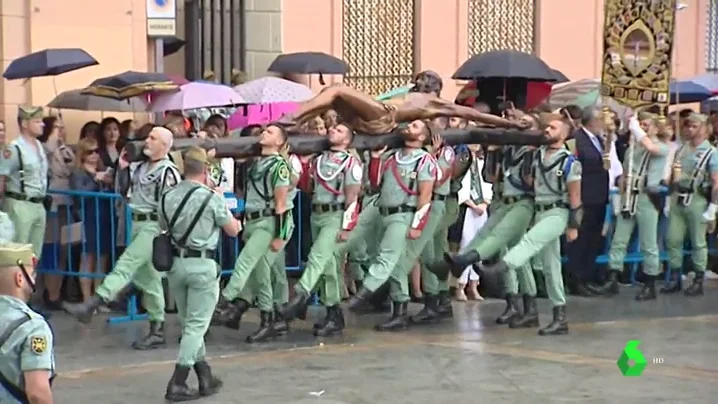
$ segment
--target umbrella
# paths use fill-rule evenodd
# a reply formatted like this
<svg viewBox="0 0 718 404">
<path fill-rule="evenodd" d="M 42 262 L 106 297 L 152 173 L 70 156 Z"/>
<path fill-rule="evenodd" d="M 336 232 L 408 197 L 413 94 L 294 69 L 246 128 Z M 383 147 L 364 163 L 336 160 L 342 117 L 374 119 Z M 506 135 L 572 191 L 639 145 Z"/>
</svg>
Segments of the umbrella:
<svg viewBox="0 0 718 404">
<path fill-rule="evenodd" d="M 163 54 L 165 57 L 174 54 L 180 50 L 186 45 L 186 41 L 176 37 L 172 37 L 163 39 Z"/>
<path fill-rule="evenodd" d="M 348 65 L 342 60 L 333 56 L 320 52 L 302 52 L 279 55 L 269 66 L 268 71 L 279 73 L 302 74 L 346 74 L 349 70 Z"/>
<path fill-rule="evenodd" d="M 414 86 L 413 84 L 409 84 L 409 85 L 398 87 L 384 93 L 374 98 L 381 101 L 393 98 L 398 96 L 402 96 L 408 93 Z"/>
<path fill-rule="evenodd" d="M 106 77 L 95 80 L 89 87 L 82 91 L 83 94 L 88 94 L 121 100 L 152 92 L 165 92 L 178 90 L 179 86 L 172 81 L 167 75 L 160 73 L 151 73 L 131 71 L 127 71 L 120 74 Z"/>
<path fill-rule="evenodd" d="M 148 108 L 148 111 L 155 112 L 160 112 L 178 110 L 187 110 L 201 108 L 206 108 L 218 106 L 242 104 L 247 103 L 243 98 L 230 87 L 220 84 L 205 82 L 191 82 L 180 87 L 178 92 L 164 93 L 155 96 Z"/>
<path fill-rule="evenodd" d="M 125 100 L 118 100 L 86 94 L 82 94 L 82 90 L 70 90 L 62 93 L 55 97 L 46 107 L 53 108 L 70 110 L 93 111 L 122 112 L 142 112 L 146 111 L 147 105 L 138 97 L 129 98 Z"/>
<path fill-rule="evenodd" d="M 713 95 L 713 92 L 705 87 L 690 81 L 672 81 L 670 84 L 670 88 L 671 104 L 675 104 L 699 102 L 703 101 L 709 98 Z"/>
<path fill-rule="evenodd" d="M 35 77 L 54 76 L 86 67 L 90 66 L 99 65 L 98 61 L 82 49 L 74 48 L 63 48 L 59 49 L 48 49 L 30 54 L 26 56 L 13 60 L 4 72 L 3 77 L 9 80 L 20 79 L 27 79 Z"/>
<path fill-rule="evenodd" d="M 462 64 L 452 77 L 454 79 L 472 80 L 479 78 L 507 78 L 554 82 L 557 80 L 556 72 L 540 59 L 533 55 L 513 50 L 496 50 L 482 53 L 474 56 Z"/>
<path fill-rule="evenodd" d="M 308 100 L 313 97 L 313 93 L 309 87 L 283 79 L 275 77 L 263 77 L 234 87 L 234 91 L 249 104 L 267 104 L 289 102 L 300 102 Z"/>
<path fill-rule="evenodd" d="M 580 97 L 584 96 L 595 99 L 599 96 L 600 80 L 596 79 L 583 79 L 581 80 L 573 81 L 554 85 L 551 90 L 549 101 L 551 108 L 554 109 L 577 103 L 575 101 Z"/>
<path fill-rule="evenodd" d="M 571 81 L 560 71 L 556 69 L 551 69 L 554 74 L 555 80 L 552 81 L 555 81 L 557 83 L 563 83 Z"/>
<path fill-rule="evenodd" d="M 700 75 L 688 80 L 689 81 L 704 87 L 711 91 L 715 94 L 718 94 L 718 74 L 712 73 L 707 73 Z"/>
</svg>

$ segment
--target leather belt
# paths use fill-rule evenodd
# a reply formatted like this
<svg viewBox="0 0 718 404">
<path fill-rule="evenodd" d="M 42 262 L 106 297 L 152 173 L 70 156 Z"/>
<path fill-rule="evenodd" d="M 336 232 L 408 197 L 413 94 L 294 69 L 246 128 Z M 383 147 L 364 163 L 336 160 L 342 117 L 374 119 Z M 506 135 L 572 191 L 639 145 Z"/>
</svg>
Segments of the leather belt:
<svg viewBox="0 0 718 404">
<path fill-rule="evenodd" d="M 245 216 L 247 220 L 253 220 L 265 217 L 270 217 L 275 215 L 275 213 L 274 209 L 268 208 L 258 211 L 251 212 L 247 212 Z"/>
<path fill-rule="evenodd" d="M 450 196 L 446 195 L 433 194 L 432 199 L 434 201 L 446 201 L 449 197 Z"/>
<path fill-rule="evenodd" d="M 501 202 L 505 204 L 513 204 L 518 202 L 522 200 L 530 199 L 530 197 L 526 195 L 521 195 L 523 196 L 519 196 L 505 197 L 501 198 Z"/>
<path fill-rule="evenodd" d="M 311 212 L 314 213 L 326 213 L 330 212 L 343 211 L 345 207 L 341 204 L 313 204 L 311 207 Z"/>
<path fill-rule="evenodd" d="M 535 212 L 542 212 L 550 210 L 556 208 L 568 208 L 568 206 L 563 202 L 553 202 L 555 203 L 545 204 L 536 204 L 534 207 Z"/>
<path fill-rule="evenodd" d="M 157 221 L 159 216 L 155 213 L 132 213 L 132 217 L 133 221 L 139 221 L 137 222 L 146 221 Z"/>
<path fill-rule="evenodd" d="M 185 249 L 173 248 L 173 256 L 180 258 L 207 258 L 212 259 L 215 257 L 216 251 L 214 250 L 201 250 Z"/>
<path fill-rule="evenodd" d="M 391 207 L 379 207 L 379 212 L 382 216 L 386 216 L 401 213 L 411 212 L 415 212 L 416 211 L 416 207 L 405 205 L 399 205 L 401 206 Z"/>
<path fill-rule="evenodd" d="M 12 192 L 5 192 L 5 196 L 9 197 L 9 198 L 21 201 L 25 201 L 33 203 L 43 203 L 45 199 L 45 197 L 29 197 L 29 196 L 18 193 Z"/>
</svg>

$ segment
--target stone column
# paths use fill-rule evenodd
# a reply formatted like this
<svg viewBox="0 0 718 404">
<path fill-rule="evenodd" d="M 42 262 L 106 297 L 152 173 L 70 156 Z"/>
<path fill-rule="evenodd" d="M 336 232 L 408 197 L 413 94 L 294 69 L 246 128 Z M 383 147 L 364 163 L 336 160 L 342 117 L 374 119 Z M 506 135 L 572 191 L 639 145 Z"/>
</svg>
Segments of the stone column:
<svg viewBox="0 0 718 404">
<path fill-rule="evenodd" d="M 245 0 L 245 15 L 246 27 L 244 32 L 246 36 L 246 71 L 250 80 L 267 75 L 267 69 L 273 60 L 282 53 L 282 0 Z"/>
</svg>

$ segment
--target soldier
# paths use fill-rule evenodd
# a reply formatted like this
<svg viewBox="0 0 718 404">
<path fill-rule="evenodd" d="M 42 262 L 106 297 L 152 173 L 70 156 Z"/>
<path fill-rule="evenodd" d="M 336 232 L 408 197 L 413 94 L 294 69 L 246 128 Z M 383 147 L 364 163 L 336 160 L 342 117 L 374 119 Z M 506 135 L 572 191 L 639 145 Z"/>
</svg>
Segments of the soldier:
<svg viewBox="0 0 718 404">
<path fill-rule="evenodd" d="M 27 303 L 35 291 L 35 267 L 36 259 L 33 253 L 33 246 L 29 244 L 6 243 L 0 245 L 0 403 L 54 403 L 51 388 L 52 380 L 55 375 L 55 366 L 53 336 L 50 326 L 41 316 L 28 307 Z"/>
<path fill-rule="evenodd" d="M 148 248 L 160 231 L 157 213 L 158 203 L 162 194 L 181 181 L 181 174 L 168 157 L 173 141 L 172 134 L 167 128 L 156 127 L 151 130 L 146 140 L 143 152 L 148 160 L 135 163 L 128 163 L 125 150 L 121 154 L 118 162 L 119 168 L 118 191 L 127 198 L 129 207 L 132 211 L 132 241 L 117 261 L 112 272 L 107 275 L 92 297 L 82 304 L 63 303 L 64 309 L 84 324 L 89 323 L 96 308 L 112 301 L 132 282 L 143 292 L 143 302 L 149 316 L 150 326 L 148 335 L 132 344 L 134 349 L 142 350 L 160 347 L 165 344 L 164 329 L 165 299 L 160 274 L 152 265 L 151 259 L 152 249 Z"/>
<path fill-rule="evenodd" d="M 172 268 L 168 275 L 169 286 L 176 300 L 182 335 L 174 373 L 167 387 L 165 398 L 170 401 L 185 401 L 215 394 L 222 387 L 222 382 L 214 376 L 206 359 L 204 335 L 208 328 L 219 294 L 219 267 L 214 260 L 221 229 L 232 238 L 239 233 L 241 225 L 230 213 L 222 193 L 218 188 L 210 189 L 221 181 L 212 177 L 217 171 L 211 169 L 206 150 L 196 147 L 188 149 L 183 159 L 185 179 L 162 196 L 159 208 L 159 219 L 161 227 L 167 230 L 173 243 L 174 255 Z M 199 384 L 199 391 L 187 387 L 188 374 L 193 368 L 196 373 Z"/>
<path fill-rule="evenodd" d="M 287 141 L 287 133 L 282 127 L 271 125 L 264 129 L 259 142 L 261 149 L 262 157 L 253 161 L 248 171 L 245 200 L 245 229 L 243 233 L 244 243 L 230 280 L 221 293 L 220 300 L 215 311 L 215 322 L 227 324 L 237 320 L 242 313 L 247 310 L 248 303 L 240 298 L 242 292 L 254 271 L 257 271 L 255 282 L 266 285 L 271 284 L 271 268 L 280 252 L 291 237 L 294 225 L 289 197 L 291 188 L 290 169 L 286 160 L 280 153 Z M 260 328 L 247 338 L 247 342 L 260 342 L 276 337 L 274 307 L 271 297 L 260 297 Z"/>
<path fill-rule="evenodd" d="M 547 292 L 553 306 L 553 320 L 549 325 L 539 331 L 539 335 L 556 335 L 568 333 L 568 324 L 566 318 L 566 302 L 561 269 L 560 236 L 566 231 L 567 242 L 571 242 L 577 238 L 581 215 L 581 201 L 580 190 L 581 166 L 564 146 L 564 142 L 570 131 L 570 124 L 557 115 L 550 122 L 545 131 L 547 136 L 555 141 L 552 144 L 540 147 L 534 162 L 532 185 L 535 197 L 536 218 L 533 225 L 517 244 L 508 251 L 492 270 L 530 271 L 528 264 L 535 255 L 541 258 L 543 266 Z M 515 320 L 519 324 L 524 324 L 538 319 L 534 299 L 532 309 L 524 312 L 523 316 Z"/>
<path fill-rule="evenodd" d="M 18 121 L 20 129 L 20 135 L 4 147 L 0 161 L 0 176 L 4 177 L 3 184 L 4 197 L 3 210 L 9 215 L 15 226 L 16 231 L 14 241 L 23 244 L 29 243 L 33 245 L 33 251 L 38 260 L 41 255 L 46 229 L 46 206 L 49 207 L 51 200 L 47 193 L 49 163 L 42 144 L 36 138 L 43 134 L 43 107 L 18 107 Z"/>
<path fill-rule="evenodd" d="M 358 197 L 361 187 L 363 171 L 361 163 L 357 157 L 347 150 L 353 139 L 353 132 L 347 125 L 340 124 L 329 129 L 328 138 L 331 147 L 303 169 L 306 174 L 302 177 L 301 187 L 308 193 L 312 191 L 312 225 L 313 243 L 304 272 L 295 287 L 296 295 L 285 309 L 285 317 L 289 320 L 304 314 L 312 290 L 320 283 L 322 301 L 326 308 L 326 316 L 321 328 L 315 328 L 314 335 L 326 337 L 341 332 L 344 328 L 344 317 L 340 307 L 342 276 L 340 261 L 350 233 L 357 225 L 359 213 Z M 345 245 L 340 247 L 337 243 Z"/>
<path fill-rule="evenodd" d="M 15 232 L 14 225 L 12 221 L 9 216 L 4 212 L 0 211 L 0 244 L 12 242 L 15 236 Z"/>
<path fill-rule="evenodd" d="M 427 122 L 415 119 L 401 132 L 405 139 L 405 145 L 403 149 L 384 154 L 386 148 L 372 152 L 369 170 L 370 181 L 373 187 L 381 188 L 377 202 L 378 211 L 382 218 L 383 235 L 379 247 L 379 255 L 371 266 L 362 286 L 350 300 L 348 309 L 355 310 L 375 292 L 391 276 L 392 289 L 395 291 L 392 304 L 392 316 L 390 320 L 374 327 L 380 331 L 404 330 L 410 325 L 407 311 L 409 298 L 396 293 L 404 288 L 407 274 L 392 273 L 399 262 L 407 245 L 407 239 L 415 240 L 420 237 L 431 216 L 430 208 L 435 180 L 439 174 L 437 165 L 432 155 L 423 149 L 424 142 L 432 136 Z"/>
<path fill-rule="evenodd" d="M 718 156 L 708 140 L 706 123 L 707 117 L 701 114 L 693 113 L 687 117 L 683 132 L 684 142 L 677 152 L 673 165 L 672 186 L 674 193 L 672 197 L 667 236 L 667 247 L 671 280 L 660 292 L 671 293 L 680 291 L 681 270 L 683 261 L 683 249 L 686 233 L 690 239 L 692 250 L 692 258 L 695 275 L 691 285 L 685 291 L 686 296 L 696 296 L 703 295 L 703 283 L 707 262 L 707 252 L 706 231 L 714 229 L 718 204 Z"/>
<path fill-rule="evenodd" d="M 622 271 L 627 247 L 636 225 L 638 226 L 638 237 L 643 263 L 642 268 L 646 277 L 641 290 L 635 298 L 639 301 L 656 299 L 655 282 L 659 275 L 659 255 L 657 231 L 659 218 L 662 211 L 660 189 L 670 149 L 663 139 L 658 138 L 659 130 L 657 124 L 658 117 L 647 112 L 639 112 L 637 117 L 631 117 L 629 127 L 633 140 L 626 154 L 619 206 L 614 206 L 617 218 L 609 254 L 609 280 L 603 288 L 604 294 L 610 296 L 618 293 L 619 276 Z"/>
</svg>

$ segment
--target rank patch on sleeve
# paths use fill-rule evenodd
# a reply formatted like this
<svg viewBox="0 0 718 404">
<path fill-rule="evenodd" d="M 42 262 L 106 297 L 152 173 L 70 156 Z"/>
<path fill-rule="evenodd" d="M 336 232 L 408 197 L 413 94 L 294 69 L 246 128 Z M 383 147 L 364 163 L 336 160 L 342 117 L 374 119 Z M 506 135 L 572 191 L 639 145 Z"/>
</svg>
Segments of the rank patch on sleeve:
<svg viewBox="0 0 718 404">
<path fill-rule="evenodd" d="M 44 336 L 32 336 L 30 340 L 30 347 L 32 352 L 37 355 L 42 355 L 47 349 L 47 338 Z"/>
<path fill-rule="evenodd" d="M 282 180 L 288 180 L 289 178 L 289 171 L 287 166 L 283 164 L 279 167 L 278 172 L 278 178 Z"/>
<path fill-rule="evenodd" d="M 10 149 L 7 147 L 3 149 L 3 157 L 4 159 L 8 159 L 12 157 L 12 153 Z"/>
</svg>

